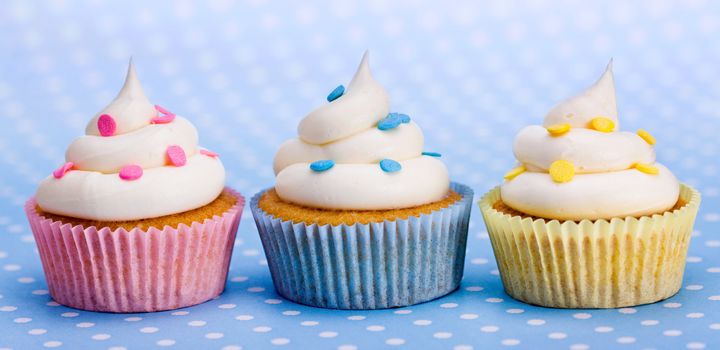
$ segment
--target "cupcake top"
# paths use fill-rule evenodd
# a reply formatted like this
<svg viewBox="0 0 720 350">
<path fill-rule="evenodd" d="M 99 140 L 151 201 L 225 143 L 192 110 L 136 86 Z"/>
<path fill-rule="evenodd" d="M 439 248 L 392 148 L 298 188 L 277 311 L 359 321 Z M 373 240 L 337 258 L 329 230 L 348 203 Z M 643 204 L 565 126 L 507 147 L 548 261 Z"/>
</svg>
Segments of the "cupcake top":
<svg viewBox="0 0 720 350">
<path fill-rule="evenodd" d="M 513 151 L 520 165 L 505 175 L 506 180 L 501 187 L 501 197 L 504 203 L 515 209 L 527 214 L 544 218 L 565 220 L 606 219 L 618 217 L 650 215 L 663 212 L 673 207 L 679 197 L 679 183 L 673 174 L 665 167 L 656 161 L 654 146 L 655 140 L 647 131 L 640 129 L 635 133 L 618 131 L 619 126 L 611 61 L 604 73 L 595 84 L 582 93 L 558 104 L 546 116 L 542 126 L 528 126 L 519 132 L 514 142 Z"/>
<path fill-rule="evenodd" d="M 225 172 L 222 164 L 215 153 L 198 148 L 198 132 L 188 120 L 150 102 L 144 93 L 131 60 L 124 85 L 114 100 L 89 121 L 84 135 L 74 140 L 66 151 L 66 163 L 41 182 L 36 194 L 37 203 L 42 210 L 54 214 L 90 220 L 107 221 L 136 220 L 151 218 L 183 212 L 203 206 L 213 201 L 224 188 Z"/>
<path fill-rule="evenodd" d="M 289 140 L 282 144 L 274 159 L 277 193 L 283 201 L 316 208 L 342 210 L 381 210 L 413 207 L 439 201 L 446 197 L 449 191 L 449 178 L 447 168 L 438 158 L 440 154 L 423 151 L 424 138 L 422 131 L 407 115 L 400 113 L 390 113 L 389 98 L 385 90 L 373 77 L 370 70 L 368 53 L 366 51 L 354 77 L 346 89 L 342 85 L 333 90 L 327 98 L 328 102 L 308 114 L 298 125 L 298 138 Z"/>
</svg>

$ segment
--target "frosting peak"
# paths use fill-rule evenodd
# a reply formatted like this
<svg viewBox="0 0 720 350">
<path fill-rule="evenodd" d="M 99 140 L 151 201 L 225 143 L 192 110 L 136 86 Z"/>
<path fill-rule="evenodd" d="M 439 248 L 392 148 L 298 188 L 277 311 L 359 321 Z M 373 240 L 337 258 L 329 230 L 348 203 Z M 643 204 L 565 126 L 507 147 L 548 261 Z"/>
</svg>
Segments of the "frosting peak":
<svg viewBox="0 0 720 350">
<path fill-rule="evenodd" d="M 545 117 L 543 125 L 547 127 L 560 124 L 567 124 L 577 128 L 586 128 L 592 119 L 599 117 L 603 117 L 611 120 L 614 124 L 614 130 L 619 129 L 615 89 L 612 68 L 613 61 L 611 60 L 602 76 L 591 86 L 581 93 L 566 100 L 554 106 Z"/>
<path fill-rule="evenodd" d="M 111 115 L 117 126 L 116 133 L 121 134 L 129 132 L 140 128 L 146 125 L 148 121 L 157 115 L 154 105 L 149 101 L 144 92 L 132 61 L 132 59 L 129 64 L 125 81 L 123 86 L 114 100 L 92 118 L 86 126 L 86 134 L 98 136 L 102 134 L 98 127 L 98 119 L 103 115 Z"/>
</svg>

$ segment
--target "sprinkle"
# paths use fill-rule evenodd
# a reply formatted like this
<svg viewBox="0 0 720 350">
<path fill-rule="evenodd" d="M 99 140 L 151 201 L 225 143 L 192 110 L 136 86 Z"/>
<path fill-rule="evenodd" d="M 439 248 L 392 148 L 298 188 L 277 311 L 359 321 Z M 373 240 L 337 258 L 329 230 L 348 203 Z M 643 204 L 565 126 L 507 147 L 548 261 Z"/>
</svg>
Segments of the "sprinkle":
<svg viewBox="0 0 720 350">
<path fill-rule="evenodd" d="M 129 180 L 129 181 L 138 179 L 139 178 L 143 175 L 143 170 L 140 166 L 136 165 L 127 165 L 122 167 L 119 173 L 119 177 L 124 180 Z"/>
<path fill-rule="evenodd" d="M 185 166 L 187 160 L 186 155 L 183 149 L 179 146 L 175 145 L 170 145 L 166 151 L 166 155 L 171 164 L 177 167 Z"/>
<path fill-rule="evenodd" d="M 327 101 L 330 102 L 334 101 L 335 100 L 343 95 L 345 91 L 345 89 L 343 85 L 338 85 L 327 97 Z"/>
<path fill-rule="evenodd" d="M 637 170 L 647 174 L 656 175 L 659 173 L 659 169 L 653 165 L 644 163 L 637 163 L 632 166 Z"/>
<path fill-rule="evenodd" d="M 513 179 L 521 174 L 526 171 L 526 169 L 523 165 L 517 166 L 519 167 L 514 168 L 509 171 L 504 175 L 504 179 L 508 180 L 512 180 Z"/>
<path fill-rule="evenodd" d="M 549 126 L 546 128 L 549 134 L 553 136 L 560 136 L 570 131 L 571 127 L 570 124 L 564 123 L 566 124 L 558 124 Z"/>
<path fill-rule="evenodd" d="M 549 172 L 550 175 L 553 180 L 558 183 L 565 183 L 571 181 L 574 176 L 575 172 L 574 165 L 570 162 L 565 160 L 556 160 L 550 165 Z"/>
<path fill-rule="evenodd" d="M 637 135 L 647 142 L 647 143 L 651 145 L 655 145 L 656 141 L 655 139 L 650 133 L 643 129 L 638 129 L 637 131 Z"/>
<path fill-rule="evenodd" d="M 401 164 L 398 162 L 394 160 L 390 159 L 384 159 L 379 162 L 379 164 L 381 169 L 385 172 L 391 173 L 392 172 L 396 172 L 401 170 Z"/>
<path fill-rule="evenodd" d="M 597 118 L 593 118 L 590 122 L 590 128 L 601 132 L 610 132 L 614 130 L 615 126 L 614 122 L 608 118 L 604 117 L 595 117 Z"/>
<path fill-rule="evenodd" d="M 72 162 L 66 162 L 60 167 L 54 171 L 53 170 L 53 175 L 56 179 L 60 179 L 61 178 L 69 171 L 74 167 L 74 163 Z"/>
<path fill-rule="evenodd" d="M 155 109 L 162 115 L 157 116 L 151 119 L 151 123 L 154 124 L 163 124 L 172 122 L 175 118 L 175 114 L 162 107 L 158 105 L 155 105 Z"/>
<path fill-rule="evenodd" d="M 101 114 L 97 121 L 97 125 L 100 135 L 105 137 L 112 136 L 115 134 L 117 126 L 115 121 L 110 115 L 106 114 Z"/>
<path fill-rule="evenodd" d="M 399 114 L 395 113 L 389 113 L 386 117 L 379 122 L 378 121 L 377 128 L 380 130 L 384 131 L 393 129 L 397 127 L 402 123 L 403 123 L 403 119 Z"/>
<path fill-rule="evenodd" d="M 202 148 L 199 152 L 200 154 L 214 158 L 218 158 L 219 156 L 219 154 L 215 152 L 203 149 Z"/>
<path fill-rule="evenodd" d="M 441 157 L 441 154 L 436 152 L 422 152 L 421 154 L 426 156 L 437 157 Z"/>
<path fill-rule="evenodd" d="M 402 123 L 409 123 L 411 119 L 410 118 L 407 114 L 399 113 L 393 113 L 395 114 L 399 117 Z"/>
<path fill-rule="evenodd" d="M 330 160 L 319 160 L 310 164 L 310 169 L 316 172 L 322 172 L 326 171 L 330 169 L 335 165 L 334 161 Z"/>
</svg>

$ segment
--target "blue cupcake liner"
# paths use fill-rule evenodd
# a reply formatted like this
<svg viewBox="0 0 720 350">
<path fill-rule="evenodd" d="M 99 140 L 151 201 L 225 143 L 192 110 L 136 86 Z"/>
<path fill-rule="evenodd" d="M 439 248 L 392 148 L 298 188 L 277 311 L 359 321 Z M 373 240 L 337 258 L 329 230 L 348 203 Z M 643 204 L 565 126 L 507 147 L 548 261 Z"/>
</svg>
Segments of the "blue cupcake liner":
<svg viewBox="0 0 720 350">
<path fill-rule="evenodd" d="M 462 196 L 461 200 L 445 208 L 415 217 L 367 224 L 341 225 L 337 226 L 297 223 L 276 218 L 258 207 L 259 199 L 266 190 L 260 192 L 253 197 L 250 206 L 257 225 L 275 288 L 282 297 L 298 303 L 318 307 L 334 309 L 379 309 L 407 306 L 435 299 L 450 293 L 459 287 L 463 272 L 469 220 L 472 205 L 473 191 L 468 186 L 451 182 L 451 188 Z"/>
</svg>

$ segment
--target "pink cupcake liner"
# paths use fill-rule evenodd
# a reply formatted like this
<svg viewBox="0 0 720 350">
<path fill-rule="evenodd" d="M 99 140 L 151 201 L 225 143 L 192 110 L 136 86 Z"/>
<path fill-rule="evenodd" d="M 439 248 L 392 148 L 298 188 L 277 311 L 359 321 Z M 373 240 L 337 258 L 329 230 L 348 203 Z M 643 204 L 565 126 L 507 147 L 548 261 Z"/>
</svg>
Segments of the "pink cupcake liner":
<svg viewBox="0 0 720 350">
<path fill-rule="evenodd" d="M 224 213 L 190 225 L 180 224 L 176 229 L 166 225 L 162 230 L 154 227 L 144 230 L 137 228 L 131 230 L 75 226 L 45 218 L 36 211 L 36 199 L 31 197 L 25 204 L 25 210 L 38 247 L 50 294 L 55 301 L 66 306 L 91 311 L 116 312 L 151 312 L 181 308 L 202 303 L 219 295 L 224 289 L 233 247 L 245 199 L 232 189 L 226 188 L 239 199 L 236 204 Z"/>
</svg>

